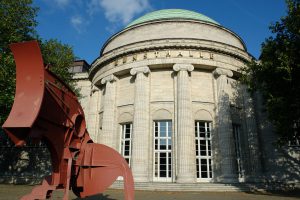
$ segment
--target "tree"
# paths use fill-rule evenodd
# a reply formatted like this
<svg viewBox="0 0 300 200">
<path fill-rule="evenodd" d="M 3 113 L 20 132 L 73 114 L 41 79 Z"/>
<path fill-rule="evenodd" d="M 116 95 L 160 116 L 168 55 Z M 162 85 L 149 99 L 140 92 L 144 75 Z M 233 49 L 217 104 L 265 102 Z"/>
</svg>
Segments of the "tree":
<svg viewBox="0 0 300 200">
<path fill-rule="evenodd" d="M 32 0 L 20 0 L 16 1 L 8 0 L 1 0 L 0 9 L 0 87 L 1 91 L 0 96 L 0 125 L 2 125 L 9 113 L 13 102 L 15 89 L 15 65 L 12 54 L 8 45 L 11 43 L 32 40 L 39 40 L 43 56 L 44 62 L 54 67 L 49 68 L 74 90 L 74 83 L 72 82 L 71 75 L 68 71 L 68 69 L 75 59 L 75 56 L 72 49 L 69 45 L 63 44 L 56 39 L 52 39 L 44 41 L 40 39 L 35 29 L 37 25 L 37 22 L 35 18 L 37 16 L 38 8 L 32 5 Z"/>
<path fill-rule="evenodd" d="M 36 34 L 35 27 L 37 26 L 37 22 L 35 19 L 38 9 L 32 6 L 32 0 L 20 0 L 16 1 L 6 0 L 2 0 L 0 6 L 0 86 L 1 90 L 0 99 L 0 124 L 2 124 L 6 118 L 9 112 L 14 99 L 15 83 L 15 68 L 13 58 L 8 45 L 11 43 L 29 40 L 36 38 Z"/>
<path fill-rule="evenodd" d="M 43 57 L 44 62 L 45 64 L 49 64 L 50 68 L 50 72 L 51 71 L 57 75 L 61 79 L 70 86 L 70 88 L 78 95 L 76 96 L 80 96 L 79 92 L 75 87 L 74 82 L 72 78 L 72 74 L 68 71 L 70 67 L 76 58 L 73 52 L 72 47 L 66 44 L 62 44 L 62 43 L 55 39 L 51 39 L 45 41 L 41 43 L 41 49 Z"/>
<path fill-rule="evenodd" d="M 252 61 L 247 67 L 243 69 L 243 75 L 241 80 L 249 86 L 250 91 L 258 91 L 262 94 L 267 113 L 270 120 L 273 124 L 279 136 L 279 144 L 285 144 L 288 142 L 300 142 L 300 0 L 287 0 L 287 16 L 280 18 L 282 19 L 269 27 L 274 36 L 268 37 L 262 45 L 261 54 L 258 62 Z"/>
</svg>

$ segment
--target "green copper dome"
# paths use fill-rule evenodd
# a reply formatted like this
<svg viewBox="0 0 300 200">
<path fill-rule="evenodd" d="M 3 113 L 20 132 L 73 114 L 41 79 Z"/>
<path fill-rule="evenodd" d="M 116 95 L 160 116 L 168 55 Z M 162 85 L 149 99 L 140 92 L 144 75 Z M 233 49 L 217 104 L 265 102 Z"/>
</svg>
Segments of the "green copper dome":
<svg viewBox="0 0 300 200">
<path fill-rule="evenodd" d="M 134 25 L 139 24 L 150 21 L 164 19 L 190 19 L 194 20 L 203 21 L 215 24 L 220 25 L 219 23 L 212 19 L 202 14 L 192 11 L 180 9 L 162 9 L 164 10 L 160 10 L 152 12 L 151 12 L 135 20 L 126 26 L 126 28 Z"/>
</svg>

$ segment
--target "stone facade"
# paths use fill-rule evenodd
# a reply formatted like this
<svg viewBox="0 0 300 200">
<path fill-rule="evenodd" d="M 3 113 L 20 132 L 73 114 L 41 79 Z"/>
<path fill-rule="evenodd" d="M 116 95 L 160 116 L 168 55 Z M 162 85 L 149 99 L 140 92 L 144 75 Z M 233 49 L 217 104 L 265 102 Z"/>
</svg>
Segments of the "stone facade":
<svg viewBox="0 0 300 200">
<path fill-rule="evenodd" d="M 208 182 L 234 183 L 243 182 L 286 181 L 296 183 L 300 181 L 299 166 L 299 151 L 293 150 L 280 151 L 271 145 L 277 139 L 269 125 L 262 125 L 266 118 L 260 111 L 259 96 L 251 97 L 243 86 L 239 85 L 236 80 L 239 76 L 239 69 L 252 59 L 248 53 L 242 40 L 236 34 L 220 25 L 202 21 L 183 19 L 167 19 L 150 21 L 128 27 L 112 36 L 103 47 L 99 57 L 92 64 L 89 73 L 75 74 L 74 78 L 78 80 L 78 85 L 83 94 L 81 102 L 86 114 L 88 130 L 94 141 L 111 146 L 124 155 L 130 157 L 130 164 L 136 182 L 171 182 L 180 184 L 185 183 Z M 289 169 L 293 169 L 293 173 L 284 168 L 284 160 L 289 163 Z M 124 139 L 126 134 L 130 134 L 130 138 Z"/>
</svg>

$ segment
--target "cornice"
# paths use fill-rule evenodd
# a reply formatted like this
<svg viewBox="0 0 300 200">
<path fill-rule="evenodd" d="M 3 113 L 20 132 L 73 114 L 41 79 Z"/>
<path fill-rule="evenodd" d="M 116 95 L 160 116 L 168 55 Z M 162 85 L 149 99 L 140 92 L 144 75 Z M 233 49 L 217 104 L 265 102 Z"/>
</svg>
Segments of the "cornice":
<svg viewBox="0 0 300 200">
<path fill-rule="evenodd" d="M 92 79 L 99 69 L 119 59 L 122 59 L 124 63 L 128 62 L 126 57 L 131 56 L 133 62 L 137 60 L 137 54 L 145 53 L 145 55 L 150 52 L 155 52 L 171 50 L 185 50 L 200 51 L 206 52 L 210 52 L 222 54 L 227 55 L 234 58 L 242 61 L 243 62 L 248 62 L 252 57 L 246 52 L 240 49 L 223 43 L 219 43 L 214 41 L 201 40 L 181 39 L 165 39 L 161 40 L 149 41 L 140 42 L 140 43 L 123 47 L 111 52 L 104 55 L 100 58 L 96 59 L 93 63 L 89 73 L 89 79 L 92 80 Z M 199 57 L 201 58 L 201 54 Z"/>
</svg>

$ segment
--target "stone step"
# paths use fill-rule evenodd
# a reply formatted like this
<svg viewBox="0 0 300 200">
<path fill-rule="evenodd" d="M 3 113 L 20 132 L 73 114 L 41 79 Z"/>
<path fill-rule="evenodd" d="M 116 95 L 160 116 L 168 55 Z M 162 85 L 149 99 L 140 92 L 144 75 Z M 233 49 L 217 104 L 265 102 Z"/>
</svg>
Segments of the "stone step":
<svg viewBox="0 0 300 200">
<path fill-rule="evenodd" d="M 189 183 L 185 184 L 181 183 L 155 183 L 151 182 L 153 183 L 135 183 L 135 189 L 138 190 L 143 190 L 164 191 L 212 191 L 217 192 L 215 191 L 224 192 L 247 191 L 250 191 L 252 188 L 245 184 L 233 184 L 213 183 Z M 123 182 L 121 181 L 117 181 L 110 187 L 113 189 L 123 189 Z"/>
</svg>

